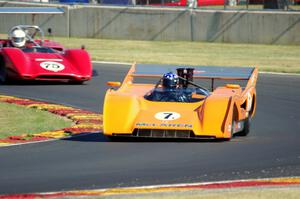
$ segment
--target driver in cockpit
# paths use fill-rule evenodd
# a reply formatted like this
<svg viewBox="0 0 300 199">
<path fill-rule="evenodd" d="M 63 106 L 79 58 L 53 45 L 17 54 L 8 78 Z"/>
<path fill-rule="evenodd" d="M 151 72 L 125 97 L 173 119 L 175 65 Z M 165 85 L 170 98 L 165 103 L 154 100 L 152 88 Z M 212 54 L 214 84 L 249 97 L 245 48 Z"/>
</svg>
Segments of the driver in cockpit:
<svg viewBox="0 0 300 199">
<path fill-rule="evenodd" d="M 211 94 L 210 93 L 209 90 L 193 82 L 193 78 L 194 68 L 177 68 L 177 74 L 172 73 L 174 72 L 169 72 L 163 75 L 159 82 L 156 84 L 155 88 L 145 95 L 145 99 L 152 101 L 171 102 L 197 102 L 202 100 Z"/>
<path fill-rule="evenodd" d="M 21 48 L 25 47 L 26 41 L 26 34 L 23 30 L 19 29 L 15 29 L 15 30 L 11 32 L 9 36 L 10 44 L 10 45 L 14 47 Z"/>
<path fill-rule="evenodd" d="M 186 93 L 183 89 L 179 89 L 179 77 L 175 74 L 171 72 L 167 72 L 169 73 L 164 74 L 161 81 L 162 87 L 160 88 L 155 88 L 150 94 L 145 96 L 146 99 L 151 101 L 155 101 L 174 102 L 189 102 L 191 97 L 191 93 Z"/>
</svg>

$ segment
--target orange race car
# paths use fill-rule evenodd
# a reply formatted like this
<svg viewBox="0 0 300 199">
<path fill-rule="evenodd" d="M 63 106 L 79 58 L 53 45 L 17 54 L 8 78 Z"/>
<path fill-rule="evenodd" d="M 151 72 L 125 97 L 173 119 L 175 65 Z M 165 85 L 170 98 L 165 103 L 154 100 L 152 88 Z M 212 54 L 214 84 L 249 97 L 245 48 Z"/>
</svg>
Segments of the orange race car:
<svg viewBox="0 0 300 199">
<path fill-rule="evenodd" d="M 235 133 L 245 137 L 249 132 L 250 124 L 251 119 L 254 115 L 256 107 L 256 83 L 258 75 L 258 69 L 254 67 L 226 67 L 206 66 L 184 67 L 169 65 L 137 64 L 133 64 L 122 84 L 119 82 L 106 82 L 111 88 L 107 90 L 104 102 L 103 115 L 103 133 L 110 138 L 128 136 L 133 137 L 172 138 L 185 138 L 192 139 L 203 138 L 207 139 L 218 138 L 230 140 Z M 203 85 L 209 81 L 210 89 L 203 87 Z"/>
</svg>

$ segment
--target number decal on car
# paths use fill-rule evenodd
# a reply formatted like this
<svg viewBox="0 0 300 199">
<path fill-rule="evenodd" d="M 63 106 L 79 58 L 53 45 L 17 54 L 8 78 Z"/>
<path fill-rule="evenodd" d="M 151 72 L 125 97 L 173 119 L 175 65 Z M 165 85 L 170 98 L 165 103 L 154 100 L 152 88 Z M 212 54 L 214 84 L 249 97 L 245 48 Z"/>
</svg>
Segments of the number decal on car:
<svg viewBox="0 0 300 199">
<path fill-rule="evenodd" d="M 155 114 L 155 118 L 159 120 L 169 121 L 171 120 L 175 120 L 179 118 L 180 118 L 180 114 L 175 112 L 159 112 Z"/>
<path fill-rule="evenodd" d="M 61 71 L 66 67 L 63 64 L 56 62 L 47 61 L 45 62 L 40 63 L 40 66 L 45 69 L 50 71 L 59 72 L 57 71 Z"/>
</svg>

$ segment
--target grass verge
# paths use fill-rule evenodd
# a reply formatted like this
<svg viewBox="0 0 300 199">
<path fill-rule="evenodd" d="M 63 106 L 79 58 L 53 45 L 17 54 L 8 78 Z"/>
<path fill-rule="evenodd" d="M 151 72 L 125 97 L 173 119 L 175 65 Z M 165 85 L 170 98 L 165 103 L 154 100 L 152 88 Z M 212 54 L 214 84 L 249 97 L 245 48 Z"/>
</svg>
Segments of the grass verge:
<svg viewBox="0 0 300 199">
<path fill-rule="evenodd" d="M 22 106 L 11 104 L 0 102 L 0 139 L 9 136 L 25 134 L 37 133 L 65 128 L 65 127 L 69 127 L 72 125 L 72 121 L 66 119 L 55 115 L 48 112 L 35 109 L 31 108 L 26 108 Z"/>
<path fill-rule="evenodd" d="M 199 190 L 168 192 L 141 194 L 121 195 L 107 196 L 101 197 L 103 199 L 265 199 L 269 198 L 276 199 L 283 199 L 281 198 L 290 199 L 298 199 L 300 194 L 300 190 L 299 186 L 297 187 L 288 187 L 266 188 L 255 188 L 233 189 Z M 100 198 L 100 197 L 90 197 L 93 198 Z"/>
<path fill-rule="evenodd" d="M 266 71 L 292 73 L 300 73 L 300 45 L 269 45 L 247 44 L 210 43 L 202 42 L 168 41 L 150 41 L 116 40 L 99 39 L 77 38 L 62 38 L 58 37 L 53 39 L 61 43 L 68 48 L 79 48 L 83 43 L 90 54 L 93 60 L 125 62 L 150 63 L 186 65 L 205 65 L 228 66 L 257 66 L 260 71 Z"/>
</svg>

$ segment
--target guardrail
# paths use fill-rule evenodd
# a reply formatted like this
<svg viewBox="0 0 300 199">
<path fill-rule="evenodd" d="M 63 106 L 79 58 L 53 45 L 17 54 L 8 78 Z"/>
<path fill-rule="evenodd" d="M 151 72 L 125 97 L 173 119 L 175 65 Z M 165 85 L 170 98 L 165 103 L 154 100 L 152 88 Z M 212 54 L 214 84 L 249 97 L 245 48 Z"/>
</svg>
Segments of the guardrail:
<svg viewBox="0 0 300 199">
<path fill-rule="evenodd" d="M 158 7 L 171 7 L 175 8 L 182 7 L 188 7 L 196 9 L 207 9 L 240 10 L 275 10 L 296 11 L 300 11 L 300 0 L 9 0 L 12 2 L 29 2 L 36 3 L 53 4 L 53 3 L 74 5 L 77 4 L 93 5 L 116 6 L 147 7 L 151 6 Z"/>
</svg>

